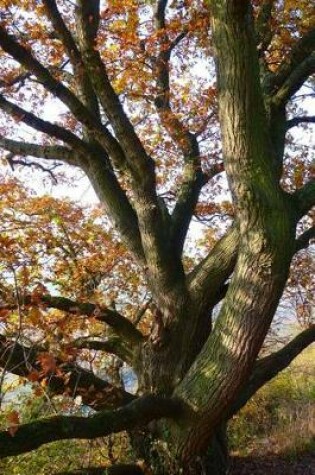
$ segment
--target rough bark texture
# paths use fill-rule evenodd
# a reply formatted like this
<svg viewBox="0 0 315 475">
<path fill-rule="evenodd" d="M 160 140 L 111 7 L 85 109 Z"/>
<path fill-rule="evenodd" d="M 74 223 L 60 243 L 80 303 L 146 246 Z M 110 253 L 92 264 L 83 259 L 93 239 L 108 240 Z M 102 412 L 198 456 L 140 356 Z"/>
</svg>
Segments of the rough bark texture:
<svg viewBox="0 0 315 475">
<path fill-rule="evenodd" d="M 274 153 L 268 133 L 268 124 L 260 89 L 258 61 L 254 38 L 251 10 L 248 2 L 228 2 L 213 3 L 213 36 L 216 50 L 221 126 L 225 165 L 238 214 L 240 239 L 238 256 L 233 276 L 215 327 L 197 358 L 175 392 L 201 414 L 196 425 L 188 429 L 187 437 L 180 445 L 181 458 L 189 460 L 190 454 L 197 452 L 207 445 L 214 429 L 235 397 L 244 380 L 248 378 L 277 306 L 287 278 L 294 242 L 294 221 L 288 200 L 279 185 L 272 166 Z M 282 242 L 287 242 L 287 247 L 279 252 Z"/>
<path fill-rule="evenodd" d="M 149 305 L 153 321 L 150 336 L 143 335 L 129 319 L 113 309 L 46 295 L 40 303 L 66 312 L 93 315 L 102 323 L 111 327 L 114 337 L 110 342 L 90 341 L 90 349 L 108 351 L 133 366 L 139 381 L 138 396 L 133 396 L 75 366 L 65 368 L 71 373 L 70 383 L 77 394 L 86 394 L 91 385 L 105 395 L 93 407 L 100 412 L 91 418 L 79 418 L 60 416 L 20 426 L 13 437 L 6 431 L 0 432 L 0 457 L 22 453 L 54 440 L 74 438 L 93 438 L 124 430 L 129 430 L 135 454 L 150 466 L 154 474 L 221 475 L 227 473 L 226 421 L 267 381 L 289 364 L 299 352 L 314 340 L 314 328 L 310 328 L 277 353 L 261 360 L 257 358 L 284 289 L 292 257 L 297 250 L 307 246 L 315 234 L 312 228 L 295 241 L 296 224 L 315 204 L 314 180 L 290 196 L 280 186 L 287 127 L 285 103 L 314 70 L 314 30 L 299 41 L 275 74 L 265 68 L 262 53 L 270 41 L 269 24 L 272 12 L 272 2 L 265 2 L 255 25 L 251 2 L 247 0 L 211 0 L 207 2 L 211 19 L 211 39 L 215 54 L 219 109 L 224 165 L 233 199 L 235 218 L 233 225 L 202 261 L 187 275 L 184 270 L 183 249 L 189 226 L 202 189 L 208 179 L 201 170 L 201 157 L 197 138 L 182 123 L 172 109 L 170 71 L 171 52 L 186 33 L 171 41 L 166 31 L 166 0 L 157 1 L 154 23 L 159 33 L 156 57 L 152 63 L 155 74 L 156 95 L 154 102 L 159 119 L 179 151 L 183 160 L 181 189 L 174 192 L 175 201 L 172 213 L 157 192 L 156 165 L 139 138 L 112 84 L 100 52 L 96 46 L 100 17 L 100 1 L 76 0 L 76 32 L 69 31 L 55 0 L 45 0 L 47 15 L 64 46 L 75 75 L 76 90 L 68 88 L 1 24 L 0 29 L 0 46 L 49 92 L 63 103 L 82 127 L 80 136 L 60 126 L 41 119 L 0 94 L 0 109 L 59 143 L 51 146 L 20 142 L 0 136 L 0 146 L 13 154 L 30 155 L 50 160 L 54 157 L 84 170 L 126 246 L 142 271 L 151 297 Z M 8 371 L 25 376 L 36 367 L 41 348 L 26 348 L 23 344 L 1 336 L 0 364 Z M 51 373 L 51 390 L 59 393 L 63 382 Z M 212 321 L 213 308 L 222 301 L 217 321 Z M 210 172 L 210 178 L 223 169 L 221 164 Z M 114 467 L 107 473 L 132 473 L 126 465 L 125 472 L 116 472 Z M 80 372 L 80 386 L 74 379 Z M 103 411 L 114 406 L 113 412 Z"/>
</svg>

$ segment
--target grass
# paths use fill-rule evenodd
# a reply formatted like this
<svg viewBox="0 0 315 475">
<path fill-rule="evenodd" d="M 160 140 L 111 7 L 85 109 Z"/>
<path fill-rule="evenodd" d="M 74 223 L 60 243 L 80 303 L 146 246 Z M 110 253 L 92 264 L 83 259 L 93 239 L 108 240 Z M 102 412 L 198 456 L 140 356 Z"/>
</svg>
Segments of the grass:
<svg viewBox="0 0 315 475">
<path fill-rule="evenodd" d="M 294 458 L 298 457 L 302 452 L 315 451 L 315 370 L 314 366 L 315 356 L 315 347 L 313 346 L 304 352 L 293 362 L 291 366 L 262 388 L 255 395 L 232 421 L 229 427 L 229 436 L 231 452 L 236 455 L 245 456 L 253 453 L 257 455 L 270 453 L 279 454 Z"/>
<path fill-rule="evenodd" d="M 302 453 L 315 453 L 315 346 L 302 353 L 291 366 L 280 374 L 258 392 L 231 422 L 229 426 L 230 449 L 232 454 L 242 457 L 247 456 L 264 457 L 268 455 L 277 455 L 293 460 L 297 460 Z M 41 447 L 38 451 L 0 461 L 0 472 L 4 475 L 27 475 L 34 473 L 41 475 L 48 475 L 61 470 L 68 470 L 83 466 L 111 463 L 133 459 L 128 439 L 125 434 L 105 439 L 98 439 L 94 441 L 61 441 Z M 25 406 L 22 416 L 23 423 L 36 418 L 43 410 L 41 402 L 34 400 L 31 404 Z M 52 471 L 52 460 L 55 467 Z"/>
</svg>

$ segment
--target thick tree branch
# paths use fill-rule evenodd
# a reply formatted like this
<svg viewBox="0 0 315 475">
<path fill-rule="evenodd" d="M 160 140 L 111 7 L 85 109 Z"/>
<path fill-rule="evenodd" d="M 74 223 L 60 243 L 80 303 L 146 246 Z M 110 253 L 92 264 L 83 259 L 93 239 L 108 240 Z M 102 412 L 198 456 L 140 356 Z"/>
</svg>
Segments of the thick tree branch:
<svg viewBox="0 0 315 475">
<path fill-rule="evenodd" d="M 63 161 L 69 164 L 76 166 L 79 164 L 75 159 L 74 152 L 69 148 L 57 145 L 42 145 L 26 142 L 18 141 L 6 138 L 0 135 L 0 147 L 5 149 L 15 155 L 28 156 L 32 156 L 38 158 L 43 158 L 49 160 L 54 160 Z"/>
<path fill-rule="evenodd" d="M 223 419 L 225 413 L 250 374 L 279 302 L 287 279 L 294 245 L 294 226 L 292 222 L 291 208 L 278 183 L 278 178 L 269 163 L 275 152 L 269 139 L 268 123 L 262 94 L 256 40 L 254 36 L 252 6 L 250 0 L 211 0 L 213 42 L 216 52 L 219 111 L 224 161 L 238 221 L 240 239 L 237 260 L 228 290 L 213 330 L 202 349 L 175 391 L 177 395 L 197 409 L 200 416 L 197 422 L 189 428 L 179 444 L 179 454 L 184 461 L 189 461 L 191 454 L 204 449 L 212 436 L 214 429 Z"/>
<path fill-rule="evenodd" d="M 67 27 L 59 11 L 55 0 L 43 0 L 43 4 L 45 5 L 46 12 L 52 24 L 54 31 L 62 42 L 66 50 L 72 65 L 76 66 L 77 64 L 81 62 L 81 54 L 71 33 Z"/>
<path fill-rule="evenodd" d="M 92 303 L 85 303 L 79 302 L 63 297 L 46 294 L 41 296 L 36 296 L 35 299 L 31 296 L 25 296 L 22 302 L 26 305 L 33 304 L 42 304 L 46 307 L 58 309 L 72 314 L 79 315 L 93 316 L 98 320 L 105 323 L 110 326 L 115 333 L 131 345 L 137 345 L 142 342 L 144 338 L 141 332 L 133 325 L 131 321 L 126 318 L 117 311 L 107 307 L 102 306 L 102 307 Z M 0 306 L 1 309 L 12 309 L 16 308 L 16 303 Z"/>
<path fill-rule="evenodd" d="M 311 75 L 315 73 L 315 53 L 313 52 L 298 66 L 294 70 L 277 91 L 277 93 L 273 95 L 273 104 L 279 107 L 284 106 L 297 91 L 298 91 Z"/>
<path fill-rule="evenodd" d="M 292 196 L 295 201 L 297 213 L 297 219 L 299 220 L 309 212 L 315 204 L 315 181 L 313 178 L 301 188 L 296 191 Z"/>
<path fill-rule="evenodd" d="M 107 324 L 120 336 L 130 343 L 137 345 L 143 341 L 143 335 L 130 321 L 115 310 L 105 307 L 101 307 L 91 303 L 82 303 L 73 301 L 67 298 L 48 295 L 44 295 L 40 298 L 42 302 L 49 307 L 55 308 L 61 310 L 71 313 L 92 316 Z"/>
<path fill-rule="evenodd" d="M 170 418 L 176 421 L 183 413 L 183 406 L 178 400 L 169 398 L 169 399 L 151 395 L 140 398 L 123 407 L 117 409 L 113 411 L 104 411 L 90 417 L 57 416 L 18 426 L 18 428 L 13 438 L 8 431 L 0 431 L 0 458 L 16 455 L 34 450 L 44 444 L 59 440 L 72 439 L 93 439 L 98 437 L 102 437 L 125 430 L 129 430 L 143 426 L 154 420 L 165 418 Z"/>
<path fill-rule="evenodd" d="M 239 246 L 239 231 L 236 225 L 233 225 L 221 239 L 216 244 L 205 259 L 199 263 L 187 278 L 192 304 L 192 314 L 190 317 L 189 325 L 185 320 L 182 324 L 186 326 L 181 332 L 187 332 L 190 342 L 185 351 L 185 356 L 189 365 L 194 361 L 213 329 L 212 320 L 212 310 L 215 305 L 224 298 L 228 289 L 229 285 L 225 283 L 232 273 L 236 263 Z"/>
<path fill-rule="evenodd" d="M 156 5 L 156 18 L 159 25 L 159 28 L 165 28 L 165 13 L 168 1 L 169 0 L 157 0 Z"/>
<path fill-rule="evenodd" d="M 124 161 L 124 154 L 116 139 L 112 135 L 107 128 L 103 126 L 98 117 L 93 113 L 78 99 L 76 95 L 60 82 L 52 76 L 48 69 L 43 66 L 31 53 L 28 49 L 17 42 L 14 37 L 8 34 L 4 28 L 0 25 L 0 46 L 17 61 L 33 74 L 37 77 L 37 78 L 49 92 L 59 99 L 67 106 L 74 116 L 81 124 L 89 129 L 94 135 L 98 142 L 102 145 L 109 155 L 115 157 L 116 162 L 120 161 Z"/>
<path fill-rule="evenodd" d="M 130 348 L 123 340 L 117 337 L 111 337 L 105 340 L 97 340 L 89 338 L 80 338 L 74 341 L 73 344 L 74 347 L 80 349 L 87 349 L 109 353 L 113 354 L 117 356 L 124 361 L 128 363 L 132 364 L 133 360 L 133 354 Z"/>
<path fill-rule="evenodd" d="M 4 96 L 0 94 L 0 109 L 26 124 L 32 128 L 64 142 L 69 145 L 79 155 L 71 160 L 78 158 L 78 163 L 86 173 L 102 203 L 106 206 L 109 216 L 113 219 L 129 249 L 136 257 L 140 263 L 143 263 L 143 250 L 139 230 L 137 217 L 130 203 L 120 185 L 113 171 L 107 155 L 103 150 L 99 150 L 95 145 L 91 146 L 66 129 L 39 118 L 34 114 L 26 110 L 7 100 Z M 120 147 L 114 143 L 114 150 L 111 147 L 110 150 L 116 157 L 120 155 Z M 39 152 L 38 147 L 35 151 Z M 12 147 L 15 145 L 11 142 Z"/>
<path fill-rule="evenodd" d="M 145 258 L 140 233 L 137 216 L 125 192 L 120 185 L 114 172 L 106 157 L 100 153 L 91 160 L 82 161 L 81 166 L 89 179 L 101 203 L 104 205 L 105 209 L 119 231 L 122 239 L 125 243 L 127 248 L 135 257 L 139 264 L 145 265 Z"/>
<path fill-rule="evenodd" d="M 296 73 L 300 69 L 302 64 L 312 55 L 315 45 L 315 29 L 312 29 L 299 39 L 295 45 L 293 46 L 289 56 L 285 57 L 282 63 L 275 74 L 269 79 L 267 84 L 265 85 L 266 91 L 269 95 L 276 95 L 281 88 L 282 90 L 284 86 L 289 80 L 290 76 L 294 77 Z"/>
<path fill-rule="evenodd" d="M 161 308 L 169 307 L 170 298 L 166 298 L 178 282 L 182 284 L 184 280 L 184 274 L 181 262 L 172 250 L 169 235 L 169 221 L 164 219 L 164 213 L 156 192 L 156 185 L 155 166 L 152 158 L 148 156 L 124 110 L 122 105 L 109 80 L 105 66 L 97 49 L 92 41 L 90 26 L 91 21 L 94 17 L 94 9 L 95 5 L 79 0 L 76 14 L 79 33 L 79 40 L 84 62 L 104 110 L 113 128 L 125 155 L 125 161 L 121 164 L 126 167 L 132 176 L 133 199 L 133 205 L 137 213 L 142 243 L 146 260 L 147 275 L 156 301 Z M 169 315 L 173 312 L 166 308 L 165 312 Z"/>
<path fill-rule="evenodd" d="M 4 368 L 6 372 L 27 378 L 31 377 L 39 383 L 45 379 L 48 389 L 55 394 L 60 394 L 67 393 L 72 397 L 81 396 L 83 404 L 91 406 L 96 410 L 101 410 L 105 408 L 111 408 L 126 404 L 133 400 L 134 396 L 120 388 L 115 387 L 110 383 L 99 378 L 91 372 L 71 362 L 65 362 L 55 357 L 56 368 L 60 372 L 47 374 L 43 372 L 40 363 L 40 355 L 47 352 L 44 348 L 40 348 L 36 346 L 29 347 L 25 346 L 0 334 L 0 366 Z"/>
<path fill-rule="evenodd" d="M 259 360 L 256 364 L 249 380 L 244 387 L 233 405 L 231 410 L 229 413 L 229 417 L 238 412 L 257 391 L 280 372 L 287 368 L 290 364 L 301 352 L 315 341 L 315 324 L 299 334 L 290 342 L 278 351 L 267 356 Z"/>
<path fill-rule="evenodd" d="M 296 252 L 301 251 L 299 250 L 305 249 L 310 245 L 311 241 L 315 239 L 315 225 L 307 230 L 298 237 L 296 241 Z"/>
<path fill-rule="evenodd" d="M 41 119 L 34 114 L 29 112 L 5 98 L 1 93 L 0 96 L 0 108 L 5 112 L 17 120 L 22 122 L 36 130 L 66 143 L 79 153 L 86 154 L 87 150 L 87 145 L 74 134 L 66 129 L 57 125 Z"/>
<path fill-rule="evenodd" d="M 172 237 L 174 241 L 174 247 L 180 253 L 182 252 L 189 227 L 196 208 L 202 187 L 211 179 L 224 170 L 222 164 L 217 164 L 211 167 L 211 168 L 207 174 L 203 173 L 201 169 L 199 150 L 197 155 L 186 155 L 182 176 L 182 182 L 178 193 L 177 200 L 172 215 Z"/>
<path fill-rule="evenodd" d="M 235 223 L 216 244 L 206 257 L 198 264 L 188 277 L 189 283 L 189 289 L 193 299 L 200 304 L 203 311 L 207 310 L 211 305 L 214 297 L 220 290 L 224 283 L 232 273 L 236 262 L 239 245 L 239 230 Z"/>
</svg>

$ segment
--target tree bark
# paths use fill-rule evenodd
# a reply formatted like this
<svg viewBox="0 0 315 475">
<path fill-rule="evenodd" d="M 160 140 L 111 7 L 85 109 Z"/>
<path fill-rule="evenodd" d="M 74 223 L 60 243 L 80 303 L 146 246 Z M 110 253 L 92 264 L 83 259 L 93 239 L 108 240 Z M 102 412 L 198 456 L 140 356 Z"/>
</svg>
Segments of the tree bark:
<svg viewBox="0 0 315 475">
<path fill-rule="evenodd" d="M 225 475 L 228 473 L 229 461 L 228 444 L 227 431 L 227 427 L 225 423 L 223 423 L 216 430 L 213 437 L 209 448 L 207 457 L 205 459 L 205 475 Z"/>
<path fill-rule="evenodd" d="M 223 475 L 229 470 L 225 423 L 261 385 L 289 363 L 298 350 L 314 338 L 314 329 L 303 334 L 283 350 L 260 361 L 256 360 L 282 294 L 292 257 L 298 246 L 304 246 L 314 235 L 314 229 L 306 232 L 295 242 L 296 223 L 315 203 L 314 179 L 290 197 L 280 186 L 286 129 L 285 104 L 314 70 L 314 30 L 301 38 L 275 74 L 261 75 L 257 36 L 264 50 L 268 47 L 270 35 L 266 28 L 271 20 L 272 2 L 267 2 L 256 22 L 256 33 L 251 0 L 208 0 L 212 21 L 211 43 L 215 51 L 220 128 L 225 169 L 233 199 L 236 220 L 231 229 L 214 247 L 206 258 L 187 276 L 184 267 L 182 252 L 189 225 L 206 178 L 201 170 L 201 158 L 197 135 L 191 133 L 172 110 L 170 67 L 171 52 L 182 34 L 170 42 L 168 34 L 167 0 L 157 0 L 156 23 L 160 45 L 155 61 L 156 91 L 155 105 L 161 121 L 183 157 L 182 184 L 175 194 L 173 213 L 158 193 L 156 163 L 146 150 L 113 86 L 97 40 L 101 2 L 78 0 L 75 12 L 76 36 L 69 31 L 54 0 L 44 0 L 52 24 L 64 46 L 78 81 L 77 94 L 70 89 L 33 55 L 31 50 L 8 33 L 5 25 L 0 25 L 0 46 L 49 92 L 62 101 L 83 129 L 82 138 L 66 128 L 41 119 L 0 94 L 0 110 L 64 144 L 45 146 L 0 137 L 0 145 L 11 152 L 50 160 L 54 157 L 83 168 L 127 247 L 141 267 L 151 298 L 152 329 L 149 336 L 143 335 L 126 317 L 111 309 L 58 297 L 43 296 L 46 305 L 70 312 L 92 315 L 109 326 L 125 343 L 116 354 L 133 366 L 139 379 L 139 393 L 145 396 L 136 398 L 70 363 L 63 368 L 70 374 L 68 385 L 73 395 L 82 391 L 84 403 L 91 404 L 97 394 L 102 393 L 105 401 L 97 400 L 95 408 L 122 406 L 110 412 L 102 412 L 89 418 L 59 416 L 18 426 L 13 438 L 7 431 L 0 432 L 0 457 L 26 452 L 54 440 L 103 436 L 123 430 L 133 431 L 132 442 L 139 458 L 145 459 L 155 475 Z M 8 370 L 24 376 L 29 375 L 29 367 L 39 371 L 38 351 L 16 342 L 8 358 L 8 338 L 0 337 L 4 351 L 0 356 L 0 363 Z M 64 391 L 65 382 L 52 374 L 48 385 L 55 393 Z M 217 321 L 212 323 L 213 307 L 225 296 Z M 90 343 L 89 349 L 105 350 L 98 340 Z M 102 123 L 101 108 L 109 121 L 109 125 Z"/>
<path fill-rule="evenodd" d="M 221 131 L 225 166 L 239 223 L 240 236 L 238 258 L 230 284 L 214 329 L 203 348 L 183 380 L 176 388 L 176 394 L 192 407 L 196 414 L 196 421 L 188 425 L 186 437 L 179 433 L 179 456 L 188 462 L 207 447 L 217 426 L 225 417 L 227 410 L 250 375 L 255 361 L 276 310 L 286 282 L 294 245 L 295 220 L 289 199 L 279 185 L 277 171 L 273 165 L 275 153 L 268 131 L 268 123 L 259 78 L 259 68 L 250 2 L 244 1 L 223 0 L 219 2 L 211 2 L 212 9 L 213 40 L 216 49 Z"/>
</svg>

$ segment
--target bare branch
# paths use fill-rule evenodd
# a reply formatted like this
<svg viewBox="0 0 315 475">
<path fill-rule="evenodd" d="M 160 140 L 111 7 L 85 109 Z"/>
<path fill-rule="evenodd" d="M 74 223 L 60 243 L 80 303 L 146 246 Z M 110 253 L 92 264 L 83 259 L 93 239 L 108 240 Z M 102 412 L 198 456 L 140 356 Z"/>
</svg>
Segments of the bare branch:
<svg viewBox="0 0 315 475">
<path fill-rule="evenodd" d="M 299 334 L 290 342 L 278 351 L 258 361 L 255 366 L 251 376 L 245 387 L 243 388 L 234 404 L 233 404 L 231 412 L 229 412 L 229 417 L 230 417 L 241 409 L 252 396 L 264 385 L 273 378 L 280 372 L 289 366 L 292 361 L 306 348 L 315 341 L 315 324 Z"/>
<path fill-rule="evenodd" d="M 315 67 L 314 46 L 315 48 L 315 29 L 312 29 L 301 37 L 293 47 L 289 55 L 285 57 L 282 63 L 275 74 L 266 78 L 264 88 L 267 94 L 273 97 L 273 102 L 277 105 L 284 105 L 301 86 L 314 71 Z"/>
<path fill-rule="evenodd" d="M 86 153 L 86 144 L 74 134 L 66 129 L 55 124 L 53 124 L 45 120 L 41 119 L 34 114 L 9 101 L 0 93 L 0 109 L 1 109 L 13 117 L 36 130 L 69 144 L 75 150 L 81 153 Z"/>
<path fill-rule="evenodd" d="M 191 133 L 178 118 L 172 109 L 170 99 L 171 95 L 169 74 L 171 53 L 174 48 L 186 35 L 188 31 L 184 31 L 172 43 L 166 31 L 165 12 L 168 1 L 160 0 L 157 4 L 156 12 L 155 16 L 156 20 L 156 30 L 163 31 L 163 35 L 159 35 L 160 41 L 160 49 L 157 58 L 154 59 L 157 90 L 157 95 L 155 99 L 155 105 L 162 124 L 181 151 L 184 158 L 183 180 L 172 216 L 172 239 L 174 243 L 174 249 L 181 255 L 188 230 L 199 196 L 201 190 L 207 179 L 201 168 L 201 160 L 199 147 L 196 135 Z"/>
<path fill-rule="evenodd" d="M 25 158 L 21 159 L 16 159 L 14 155 L 15 154 L 9 153 L 5 158 L 9 164 L 13 172 L 15 166 L 18 165 L 22 165 L 23 167 L 27 167 L 40 170 L 44 173 L 48 173 L 55 184 L 59 183 L 58 182 L 55 172 L 56 168 L 60 167 L 62 165 L 57 163 L 56 163 L 50 167 L 47 167 L 38 162 L 34 162 L 30 161 Z"/>
<path fill-rule="evenodd" d="M 151 421 L 163 418 L 170 418 L 176 421 L 183 413 L 183 407 L 179 400 L 150 395 L 138 399 L 125 406 L 112 411 L 103 411 L 90 417 L 57 416 L 18 426 L 18 428 L 13 438 L 8 431 L 0 431 L 0 458 L 17 455 L 23 453 L 36 449 L 42 445 L 58 440 L 73 439 L 93 439 L 98 437 L 102 437 L 125 430 L 129 430 L 146 425 Z"/>
<path fill-rule="evenodd" d="M 315 123 L 315 116 L 299 116 L 291 119 L 286 122 L 286 129 L 288 130 L 301 124 L 306 123 Z"/>
<path fill-rule="evenodd" d="M 282 85 L 274 96 L 273 99 L 273 103 L 278 106 L 285 105 L 296 92 L 298 91 L 311 75 L 315 73 L 315 53 L 312 53 L 296 68 Z"/>
</svg>

